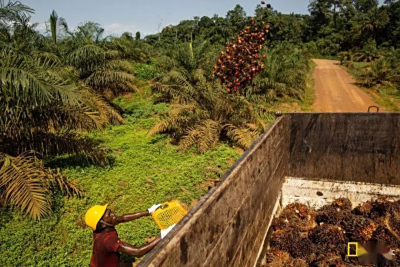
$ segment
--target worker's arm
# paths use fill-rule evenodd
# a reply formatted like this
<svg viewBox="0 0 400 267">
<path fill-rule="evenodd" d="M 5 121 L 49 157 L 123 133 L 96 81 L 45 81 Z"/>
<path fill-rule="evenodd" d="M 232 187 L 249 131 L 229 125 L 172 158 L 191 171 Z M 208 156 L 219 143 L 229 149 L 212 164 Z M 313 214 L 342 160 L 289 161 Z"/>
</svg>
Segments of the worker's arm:
<svg viewBox="0 0 400 267">
<path fill-rule="evenodd" d="M 135 220 L 142 217 L 151 215 L 151 214 L 161 206 L 160 204 L 155 204 L 146 211 L 133 214 L 130 214 L 119 216 L 117 220 L 118 220 L 118 223 L 127 222 L 134 220 Z"/>
<path fill-rule="evenodd" d="M 159 243 L 161 239 L 159 238 L 158 238 L 153 241 L 152 242 L 140 247 L 136 247 L 124 242 L 121 242 L 121 243 L 117 250 L 122 253 L 135 257 L 141 257 L 146 254 L 151 250 Z"/>
<path fill-rule="evenodd" d="M 143 211 L 145 212 L 141 212 L 132 214 L 123 215 L 118 217 L 118 223 L 120 223 L 132 221 L 145 216 L 149 216 L 150 215 L 149 211 Z"/>
</svg>

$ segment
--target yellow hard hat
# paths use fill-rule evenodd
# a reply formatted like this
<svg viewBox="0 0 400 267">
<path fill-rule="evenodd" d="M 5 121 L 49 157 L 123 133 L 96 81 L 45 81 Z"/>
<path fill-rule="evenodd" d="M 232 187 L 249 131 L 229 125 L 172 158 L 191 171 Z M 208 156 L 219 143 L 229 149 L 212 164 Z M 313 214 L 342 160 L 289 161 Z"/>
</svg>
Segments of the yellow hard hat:
<svg viewBox="0 0 400 267">
<path fill-rule="evenodd" d="M 95 231 L 96 229 L 97 224 L 100 220 L 104 214 L 106 210 L 108 204 L 107 204 L 103 206 L 99 205 L 96 205 L 90 208 L 86 213 L 85 217 L 85 221 L 86 225 L 90 227 Z"/>
</svg>

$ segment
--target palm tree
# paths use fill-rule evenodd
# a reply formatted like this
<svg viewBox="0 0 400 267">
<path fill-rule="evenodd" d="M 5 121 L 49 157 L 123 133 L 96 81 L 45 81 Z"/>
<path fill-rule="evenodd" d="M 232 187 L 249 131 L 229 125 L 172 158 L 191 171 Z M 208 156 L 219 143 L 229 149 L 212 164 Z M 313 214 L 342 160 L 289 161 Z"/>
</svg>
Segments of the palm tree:
<svg viewBox="0 0 400 267">
<path fill-rule="evenodd" d="M 54 9 L 50 15 L 49 23 L 50 25 L 50 31 L 53 43 L 54 45 L 55 43 L 56 45 L 58 36 L 59 36 L 60 28 L 66 30 L 68 29 L 68 27 L 65 19 L 61 17 L 58 17 L 58 16 Z"/>
<path fill-rule="evenodd" d="M 369 40 L 364 46 L 362 50 L 361 50 L 357 53 L 354 54 L 354 61 L 359 62 L 369 62 L 374 61 L 378 59 L 383 57 L 378 49 L 376 45 L 376 41 L 374 40 Z"/>
<path fill-rule="evenodd" d="M 366 14 L 361 15 L 360 30 L 363 32 L 371 34 L 372 37 L 376 40 L 377 35 L 380 30 L 386 27 L 386 26 L 389 22 L 389 18 L 385 10 L 383 10 L 379 8 L 374 8 L 371 10 Z"/>
<path fill-rule="evenodd" d="M 24 210 L 35 219 L 47 215 L 50 209 L 50 199 L 45 197 L 51 184 L 56 184 L 60 189 L 69 188 L 78 193 L 76 187 L 70 183 L 57 172 L 44 168 L 42 162 L 37 159 L 38 153 L 45 156 L 61 154 L 71 154 L 86 157 L 101 163 L 107 162 L 104 152 L 96 148 L 93 142 L 81 136 L 81 132 L 101 127 L 103 123 L 98 111 L 86 104 L 95 101 L 85 96 L 84 91 L 62 76 L 65 71 L 62 66 L 42 55 L 28 56 L 6 46 L 0 46 L 0 70 L 2 81 L 0 88 L 0 109 L 2 113 L 0 117 L 0 188 L 3 193 L 1 198 L 11 205 Z"/>
<path fill-rule="evenodd" d="M 265 56 L 264 63 L 265 69 L 255 79 L 253 85 L 247 88 L 246 94 L 248 98 L 254 100 L 254 101 L 261 100 L 269 102 L 275 100 L 279 97 L 286 96 L 292 96 L 301 99 L 307 85 L 307 78 L 310 67 L 308 58 L 302 51 L 294 49 L 292 46 L 286 43 L 283 43 L 270 50 L 265 51 Z"/>
<path fill-rule="evenodd" d="M 378 84 L 381 84 L 385 82 L 396 82 L 396 77 L 399 77 L 396 68 L 392 68 L 390 61 L 386 58 L 383 58 L 366 66 L 360 72 L 359 76 L 363 85 L 367 87 L 372 87 Z"/>
<path fill-rule="evenodd" d="M 352 53 L 348 51 L 343 51 L 338 54 L 338 55 L 340 59 L 340 65 L 343 65 L 343 63 L 351 60 L 352 58 Z"/>
<path fill-rule="evenodd" d="M 159 100 L 172 103 L 171 111 L 167 117 L 157 122 L 149 132 L 150 136 L 157 133 L 168 132 L 184 151 L 195 144 L 200 153 L 204 153 L 218 144 L 220 140 L 227 140 L 245 149 L 249 147 L 264 129 L 264 125 L 250 103 L 243 97 L 228 96 L 224 89 L 215 81 L 209 81 L 204 70 L 198 67 L 207 62 L 205 44 L 195 48 L 188 43 L 175 50 L 175 57 L 165 57 L 162 66 L 169 71 L 159 78 L 152 87 L 153 91 L 161 95 Z"/>
<path fill-rule="evenodd" d="M 265 126 L 249 102 L 243 97 L 239 97 L 227 95 L 224 89 L 215 82 L 208 82 L 199 74 L 199 79 L 197 85 L 191 85 L 185 77 L 178 73 L 168 81 L 176 85 L 167 84 L 167 80 L 154 86 L 154 90 L 158 91 L 169 96 L 174 95 L 172 99 L 173 104 L 167 117 L 157 122 L 149 131 L 149 135 L 166 132 L 170 134 L 184 151 L 195 144 L 199 153 L 205 153 L 219 143 L 219 141 L 226 139 L 244 149 L 247 149 L 264 130 Z M 171 87 L 179 86 L 181 84 L 180 90 Z"/>
<path fill-rule="evenodd" d="M 0 0 L 0 23 L 3 27 L 4 24 L 8 24 L 10 22 L 16 21 L 16 19 L 22 16 L 28 16 L 29 13 L 33 13 L 34 11 L 33 9 L 25 5 L 18 1 L 13 2 L 9 0 L 6 4 L 4 0 Z"/>
<path fill-rule="evenodd" d="M 92 22 L 88 22 L 79 26 L 76 32 L 72 33 L 71 37 L 64 43 L 69 46 L 63 53 L 63 61 L 75 68 L 77 71 L 80 83 L 85 85 L 102 94 L 107 93 L 110 95 L 115 95 L 121 92 L 133 91 L 136 89 L 135 82 L 136 80 L 133 74 L 134 69 L 131 63 L 123 58 L 129 57 L 136 53 L 141 56 L 140 50 L 130 53 L 124 50 L 123 44 L 118 44 L 110 45 L 105 43 L 107 41 L 100 39 L 104 29 L 100 28 L 98 24 Z"/>
</svg>

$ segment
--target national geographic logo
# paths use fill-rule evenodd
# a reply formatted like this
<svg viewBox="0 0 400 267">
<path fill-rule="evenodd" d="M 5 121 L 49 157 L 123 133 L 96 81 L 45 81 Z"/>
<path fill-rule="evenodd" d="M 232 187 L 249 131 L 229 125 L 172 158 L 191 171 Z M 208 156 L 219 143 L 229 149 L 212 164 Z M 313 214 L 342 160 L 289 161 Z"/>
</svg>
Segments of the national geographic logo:
<svg viewBox="0 0 400 267">
<path fill-rule="evenodd" d="M 386 245 L 376 242 L 369 241 L 365 243 L 353 242 L 348 242 L 347 253 L 347 257 L 358 257 L 362 264 L 374 264 L 380 266 L 384 264 L 395 260 L 395 255 L 393 249 Z"/>
</svg>

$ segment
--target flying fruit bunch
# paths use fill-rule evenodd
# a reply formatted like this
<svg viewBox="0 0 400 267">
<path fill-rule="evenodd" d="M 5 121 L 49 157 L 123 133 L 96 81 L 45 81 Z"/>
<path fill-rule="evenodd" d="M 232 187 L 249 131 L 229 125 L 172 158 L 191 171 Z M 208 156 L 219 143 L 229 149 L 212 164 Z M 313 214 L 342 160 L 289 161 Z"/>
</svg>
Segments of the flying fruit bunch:
<svg viewBox="0 0 400 267">
<path fill-rule="evenodd" d="M 270 26 L 262 22 L 262 26 L 258 27 L 255 22 L 254 17 L 250 21 L 250 25 L 240 32 L 239 36 L 232 38 L 231 42 L 226 43 L 225 51 L 222 51 L 216 65 L 214 67 L 214 75 L 220 79 L 221 84 L 226 84 L 228 93 L 235 92 L 245 88 L 247 85 L 251 84 L 255 76 L 263 70 L 264 66 L 261 61 L 260 52 L 266 39 Z"/>
<path fill-rule="evenodd" d="M 271 5 L 269 4 L 268 4 L 265 6 L 269 9 L 271 9 Z M 265 1 L 261 1 L 261 4 L 264 5 L 267 3 Z"/>
</svg>

